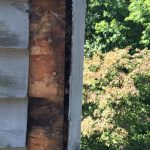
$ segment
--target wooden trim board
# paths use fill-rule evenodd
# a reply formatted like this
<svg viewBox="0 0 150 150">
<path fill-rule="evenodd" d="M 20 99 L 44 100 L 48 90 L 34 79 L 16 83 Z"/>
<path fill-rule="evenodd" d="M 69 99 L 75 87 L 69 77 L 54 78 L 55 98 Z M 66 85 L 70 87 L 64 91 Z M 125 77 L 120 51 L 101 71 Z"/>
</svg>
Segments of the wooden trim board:
<svg viewBox="0 0 150 150">
<path fill-rule="evenodd" d="M 82 85 L 83 67 L 84 49 L 84 45 L 85 25 L 85 18 L 86 4 L 86 0 L 72 0 L 72 39 L 71 58 L 71 70 L 70 81 L 69 108 L 69 117 L 68 115 L 69 123 L 68 143 L 68 150 L 79 150 L 80 148 L 80 131 L 81 121 L 82 101 Z"/>
</svg>

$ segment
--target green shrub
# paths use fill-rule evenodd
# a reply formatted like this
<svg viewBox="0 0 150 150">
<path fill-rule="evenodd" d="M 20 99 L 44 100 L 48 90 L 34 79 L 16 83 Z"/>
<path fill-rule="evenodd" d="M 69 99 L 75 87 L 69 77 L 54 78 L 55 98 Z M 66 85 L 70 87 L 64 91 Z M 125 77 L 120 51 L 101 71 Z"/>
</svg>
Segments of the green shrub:
<svg viewBox="0 0 150 150">
<path fill-rule="evenodd" d="M 91 59 L 87 58 L 85 59 L 84 74 L 84 86 L 83 109 L 82 132 L 82 139 L 81 150 L 108 150 L 150 150 L 150 51 L 145 49 L 140 51 L 137 48 L 135 54 L 131 55 L 130 51 L 127 47 L 126 49 L 116 49 L 105 54 L 100 52 L 93 55 Z"/>
</svg>

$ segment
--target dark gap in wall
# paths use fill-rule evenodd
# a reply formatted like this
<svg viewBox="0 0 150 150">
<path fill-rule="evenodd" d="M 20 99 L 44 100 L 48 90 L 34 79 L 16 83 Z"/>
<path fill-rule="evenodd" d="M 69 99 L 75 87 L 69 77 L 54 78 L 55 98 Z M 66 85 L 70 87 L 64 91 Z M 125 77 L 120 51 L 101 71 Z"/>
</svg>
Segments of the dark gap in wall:
<svg viewBox="0 0 150 150">
<path fill-rule="evenodd" d="M 64 144 L 64 148 L 62 149 L 67 150 L 68 140 L 69 123 L 68 119 L 69 109 L 69 93 L 70 87 L 69 83 L 71 70 L 71 55 L 72 39 L 72 0 L 66 0 L 66 28 L 65 32 L 66 30 L 65 37 L 65 85 L 64 102 L 64 108 L 65 106 L 64 111 L 64 133 L 63 137 L 64 136 L 63 140 Z"/>
<path fill-rule="evenodd" d="M 30 98 L 28 94 L 29 92 L 29 91 L 27 91 L 28 103 L 27 119 L 27 125 L 26 138 L 26 148 L 27 146 L 28 134 L 30 126 L 30 124 L 28 123 L 30 123 L 29 119 L 30 121 L 29 114 L 29 102 Z M 29 24 L 30 26 L 30 21 L 32 17 L 32 0 L 27 0 L 27 4 L 29 9 L 28 8 L 27 12 L 29 15 Z M 29 42 L 30 42 L 31 36 L 29 31 Z M 28 79 L 29 79 L 30 73 L 29 75 L 29 71 L 28 69 Z M 28 48 L 30 52 L 30 46 Z M 29 85 L 29 81 L 30 80 L 28 80 L 28 86 Z M 29 61 L 30 59 L 30 54 L 29 56 Z M 30 65 L 30 60 L 29 62 L 29 67 Z M 29 86 L 28 87 L 28 90 L 29 90 Z M 30 45 L 30 43 L 28 44 Z"/>
</svg>

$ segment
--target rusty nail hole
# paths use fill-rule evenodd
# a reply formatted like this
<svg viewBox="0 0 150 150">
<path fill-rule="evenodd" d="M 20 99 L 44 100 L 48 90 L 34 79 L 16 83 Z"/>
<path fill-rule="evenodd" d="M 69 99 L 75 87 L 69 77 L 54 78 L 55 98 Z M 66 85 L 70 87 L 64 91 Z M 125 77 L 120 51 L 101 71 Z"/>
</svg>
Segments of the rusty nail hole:
<svg viewBox="0 0 150 150">
<path fill-rule="evenodd" d="M 55 75 L 58 73 L 54 72 L 52 74 L 53 76 L 57 76 Z"/>
</svg>

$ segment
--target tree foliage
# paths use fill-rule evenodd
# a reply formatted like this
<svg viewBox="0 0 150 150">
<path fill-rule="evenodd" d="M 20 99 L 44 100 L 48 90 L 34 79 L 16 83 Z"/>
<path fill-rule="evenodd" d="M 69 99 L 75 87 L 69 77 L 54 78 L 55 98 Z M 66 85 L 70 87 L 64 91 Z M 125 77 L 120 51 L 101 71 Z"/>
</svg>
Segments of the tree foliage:
<svg viewBox="0 0 150 150">
<path fill-rule="evenodd" d="M 129 45 L 130 45 L 134 48 L 140 48 L 142 49 L 146 47 L 150 47 L 150 38 L 149 40 L 150 32 L 150 0 L 87 0 L 87 6 L 86 31 L 86 37 L 85 54 L 88 58 L 89 57 L 94 53 L 92 52 L 99 50 L 105 52 L 109 51 L 116 47 L 123 48 Z"/>
<path fill-rule="evenodd" d="M 86 30 L 85 58 L 84 75 L 83 119 L 82 122 L 82 135 L 81 150 L 101 150 L 99 149 L 108 150 L 150 150 L 150 50 L 148 50 L 150 47 L 150 0 L 87 0 L 88 7 L 87 7 Z"/>
<path fill-rule="evenodd" d="M 146 49 L 141 51 L 138 49 L 135 50 L 135 54 L 131 55 L 129 49 L 116 49 L 112 51 L 105 54 L 99 52 L 95 54 L 91 59 L 87 58 L 85 59 L 84 84 L 83 112 L 82 131 L 82 143 L 81 150 L 101 150 L 99 149 L 108 150 L 150 150 L 150 64 L 150 51 Z"/>
</svg>

